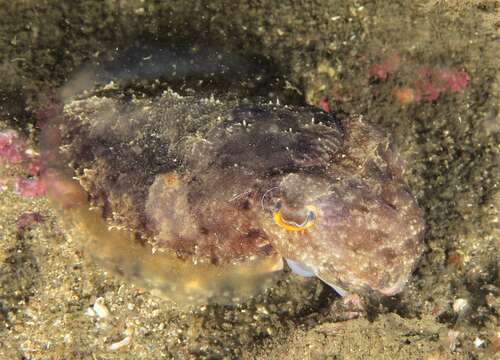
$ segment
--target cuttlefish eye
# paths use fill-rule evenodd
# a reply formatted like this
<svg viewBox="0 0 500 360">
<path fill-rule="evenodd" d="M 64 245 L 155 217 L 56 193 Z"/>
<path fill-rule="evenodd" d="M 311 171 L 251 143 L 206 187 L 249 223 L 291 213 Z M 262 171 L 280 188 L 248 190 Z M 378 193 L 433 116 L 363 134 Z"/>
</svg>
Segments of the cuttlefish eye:
<svg viewBox="0 0 500 360">
<path fill-rule="evenodd" d="M 273 212 L 273 218 L 276 224 L 282 228 L 288 231 L 302 231 L 312 227 L 315 223 L 317 219 L 317 215 L 318 211 L 313 205 L 307 205 L 300 209 L 284 209 L 279 201 L 279 203 L 277 203 Z"/>
</svg>

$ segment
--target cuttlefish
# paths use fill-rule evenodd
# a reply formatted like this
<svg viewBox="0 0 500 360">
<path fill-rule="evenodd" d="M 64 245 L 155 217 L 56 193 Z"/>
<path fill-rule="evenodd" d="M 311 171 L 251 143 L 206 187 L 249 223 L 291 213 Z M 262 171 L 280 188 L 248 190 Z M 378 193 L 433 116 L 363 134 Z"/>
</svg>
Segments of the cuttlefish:
<svg viewBox="0 0 500 360">
<path fill-rule="evenodd" d="M 100 90 L 71 98 L 42 132 L 42 156 L 45 160 L 44 179 L 54 203 L 59 207 L 71 233 L 93 257 L 131 280 L 182 303 L 224 302 L 239 299 L 267 285 L 272 274 L 283 269 L 285 264 L 300 275 L 317 277 L 341 294 L 367 292 L 387 296 L 401 292 L 421 256 L 424 227 L 422 213 L 404 180 L 405 164 L 388 135 L 358 114 L 340 118 L 312 107 L 285 106 L 277 104 L 186 96 L 168 90 L 156 97 L 126 95 Z"/>
</svg>

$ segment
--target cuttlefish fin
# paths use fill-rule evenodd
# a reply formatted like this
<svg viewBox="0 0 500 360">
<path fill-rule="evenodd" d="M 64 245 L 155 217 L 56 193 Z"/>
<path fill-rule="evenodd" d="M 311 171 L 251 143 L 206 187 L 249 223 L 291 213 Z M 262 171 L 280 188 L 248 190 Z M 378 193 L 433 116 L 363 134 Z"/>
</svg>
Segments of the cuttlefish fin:
<svg viewBox="0 0 500 360">
<path fill-rule="evenodd" d="M 311 277 L 316 276 L 313 269 L 304 264 L 301 263 L 287 258 L 284 258 L 291 270 L 296 274 L 306 277 Z"/>
<path fill-rule="evenodd" d="M 331 283 L 327 281 L 323 278 L 320 276 L 316 274 L 317 277 L 332 288 L 341 296 L 344 297 L 349 294 L 350 293 L 339 286 Z"/>
</svg>

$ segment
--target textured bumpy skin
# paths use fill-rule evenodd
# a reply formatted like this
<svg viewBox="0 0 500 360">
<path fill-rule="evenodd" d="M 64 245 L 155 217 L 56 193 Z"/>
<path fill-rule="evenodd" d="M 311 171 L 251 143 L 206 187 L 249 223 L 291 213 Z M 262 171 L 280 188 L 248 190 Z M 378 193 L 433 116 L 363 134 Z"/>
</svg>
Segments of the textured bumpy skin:
<svg viewBox="0 0 500 360">
<path fill-rule="evenodd" d="M 253 104 L 182 96 L 166 91 L 161 97 L 153 99 L 100 94 L 73 100 L 66 105 L 60 120 L 51 127 L 57 130 L 57 136 L 49 136 L 45 148 L 61 149 L 56 162 L 69 164 L 93 207 L 98 208 L 108 225 L 126 231 L 144 246 L 151 246 L 160 253 L 167 253 L 186 264 L 214 266 L 241 265 L 257 260 L 284 257 L 307 267 L 327 283 L 351 291 L 371 290 L 384 295 L 393 295 L 402 289 L 420 256 L 424 226 L 420 211 L 403 180 L 403 164 L 387 136 L 356 115 L 339 122 L 334 116 L 313 108 L 298 108 L 267 104 Z"/>
<path fill-rule="evenodd" d="M 402 179 L 403 163 L 392 147 L 387 137 L 359 118 L 350 118 L 342 123 L 344 130 L 342 146 L 335 158 L 324 167 L 324 173 L 317 177 L 305 174 L 290 174 L 284 177 L 280 186 L 286 194 L 293 194 L 293 200 L 302 206 L 313 205 L 316 211 L 315 225 L 306 230 L 285 233 L 272 226 L 266 227 L 272 243 L 281 254 L 312 269 L 316 275 L 331 285 L 352 291 L 374 290 L 382 295 L 392 295 L 399 292 L 408 279 L 422 250 L 422 238 L 424 227 L 420 210 Z"/>
</svg>

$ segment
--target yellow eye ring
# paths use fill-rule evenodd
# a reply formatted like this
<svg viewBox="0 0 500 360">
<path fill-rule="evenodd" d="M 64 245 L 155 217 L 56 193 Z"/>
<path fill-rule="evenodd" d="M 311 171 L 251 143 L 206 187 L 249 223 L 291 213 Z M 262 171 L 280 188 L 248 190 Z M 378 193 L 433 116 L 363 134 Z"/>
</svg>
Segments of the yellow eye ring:
<svg viewBox="0 0 500 360">
<path fill-rule="evenodd" d="M 311 205 L 304 206 L 308 211 L 308 213 L 305 220 L 300 224 L 291 221 L 287 221 L 283 219 L 280 213 L 281 209 L 278 208 L 277 210 L 273 211 L 273 218 L 277 225 L 286 230 L 294 232 L 298 231 L 302 231 L 314 226 L 317 219 L 317 208 Z"/>
</svg>

